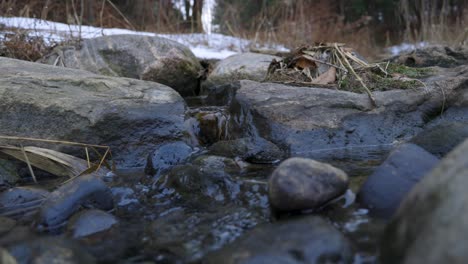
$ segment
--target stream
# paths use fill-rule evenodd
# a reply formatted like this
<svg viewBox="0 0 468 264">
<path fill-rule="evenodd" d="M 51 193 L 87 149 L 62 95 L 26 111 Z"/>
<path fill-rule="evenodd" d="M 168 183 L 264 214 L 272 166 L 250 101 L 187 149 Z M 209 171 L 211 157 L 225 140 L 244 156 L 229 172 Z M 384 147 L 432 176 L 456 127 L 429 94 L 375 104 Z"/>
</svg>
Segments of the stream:
<svg viewBox="0 0 468 264">
<path fill-rule="evenodd" d="M 217 141 L 231 139 L 229 122 L 231 118 L 224 106 L 211 106 L 204 104 L 203 97 L 185 98 L 189 106 L 189 117 L 185 123 L 191 128 L 190 143 L 197 146 L 189 161 L 153 178 L 144 175 L 143 169 L 120 170 L 117 174 L 132 187 L 136 179 L 142 179 L 147 184 L 137 185 L 136 195 L 132 192 L 122 200 L 124 205 L 116 211 L 116 216 L 124 220 L 127 232 L 133 230 L 126 239 L 133 237 L 136 246 L 126 254 L 129 260 L 138 262 L 149 258 L 159 263 L 171 263 L 198 262 L 206 253 L 218 249 L 240 237 L 248 230 L 258 225 L 272 220 L 268 204 L 267 179 L 279 163 L 269 164 L 252 164 L 234 159 L 230 159 L 210 155 L 205 147 Z M 369 215 L 368 211 L 355 202 L 353 198 L 368 175 L 383 161 L 393 145 L 388 144 L 332 149 L 315 150 L 305 153 L 294 153 L 290 155 L 311 158 L 331 164 L 345 171 L 350 176 L 350 187 L 345 198 L 335 200 L 314 214 L 321 216 L 343 233 L 351 242 L 355 252 L 354 263 L 375 263 L 378 246 L 378 237 L 386 223 Z M 125 193 L 125 188 L 118 187 L 119 192 Z M 287 221 L 288 215 L 280 220 Z M 132 203 L 139 200 L 144 203 Z"/>
</svg>

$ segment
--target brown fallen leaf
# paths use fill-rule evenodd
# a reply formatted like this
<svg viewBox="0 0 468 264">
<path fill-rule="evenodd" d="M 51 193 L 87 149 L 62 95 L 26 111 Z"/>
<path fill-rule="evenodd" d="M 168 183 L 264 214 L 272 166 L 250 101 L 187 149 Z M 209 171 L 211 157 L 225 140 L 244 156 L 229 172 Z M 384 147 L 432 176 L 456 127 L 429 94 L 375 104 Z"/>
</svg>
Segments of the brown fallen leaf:
<svg viewBox="0 0 468 264">
<path fill-rule="evenodd" d="M 316 78 L 312 80 L 312 83 L 315 84 L 323 85 L 335 83 L 336 81 L 336 68 L 332 67 L 330 67 L 327 71 L 320 75 Z"/>
</svg>

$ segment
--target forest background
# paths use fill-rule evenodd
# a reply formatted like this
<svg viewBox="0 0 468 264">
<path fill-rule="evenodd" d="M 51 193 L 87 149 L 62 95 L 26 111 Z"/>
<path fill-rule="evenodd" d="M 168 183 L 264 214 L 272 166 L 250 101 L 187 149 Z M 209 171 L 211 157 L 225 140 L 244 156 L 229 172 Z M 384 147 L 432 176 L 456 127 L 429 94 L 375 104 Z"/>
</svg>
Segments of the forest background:
<svg viewBox="0 0 468 264">
<path fill-rule="evenodd" d="M 218 0 L 213 11 L 213 32 L 249 39 L 256 43 L 277 43 L 292 48 L 316 42 L 340 42 L 349 44 L 367 57 L 379 53 L 382 48 L 403 43 L 419 43 L 423 42 L 450 45 L 463 44 L 467 37 L 468 27 L 468 0 L 339 0 L 335 1 L 323 0 Z M 124 28 L 161 33 L 200 33 L 204 31 L 202 24 L 202 13 L 205 0 L 0 0 L 0 16 L 8 17 L 15 16 L 32 17 L 59 22 L 105 27 Z"/>
</svg>

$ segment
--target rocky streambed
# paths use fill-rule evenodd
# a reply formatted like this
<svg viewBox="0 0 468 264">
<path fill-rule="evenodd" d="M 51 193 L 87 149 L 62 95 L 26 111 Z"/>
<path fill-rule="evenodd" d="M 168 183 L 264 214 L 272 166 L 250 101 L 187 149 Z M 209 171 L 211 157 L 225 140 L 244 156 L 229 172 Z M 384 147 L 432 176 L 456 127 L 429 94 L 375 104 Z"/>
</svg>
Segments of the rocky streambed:
<svg viewBox="0 0 468 264">
<path fill-rule="evenodd" d="M 403 55 L 391 60 L 399 63 L 430 67 L 430 73 L 419 80 L 423 85 L 407 90 L 387 89 L 374 93 L 377 106 L 373 106 L 366 95 L 333 89 L 262 82 L 273 56 L 245 53 L 221 61 L 207 74 L 192 53 L 181 45 L 164 39 L 136 36 L 113 36 L 84 41 L 82 48 L 60 47 L 42 60 L 43 64 L 0 58 L 0 135 L 63 140 L 110 146 L 117 169 L 113 172 L 105 169 L 68 180 L 35 168 L 39 184 L 33 183 L 26 165 L 5 154 L 0 154 L 0 258 L 7 263 L 409 263 L 465 263 L 468 259 L 463 218 L 468 204 L 464 189 L 468 175 L 468 54 L 467 50 L 436 47 Z M 83 149 L 40 143 L 39 147 L 46 147 L 86 159 Z M 11 145 L 9 140 L 1 140 L 2 145 Z"/>
</svg>

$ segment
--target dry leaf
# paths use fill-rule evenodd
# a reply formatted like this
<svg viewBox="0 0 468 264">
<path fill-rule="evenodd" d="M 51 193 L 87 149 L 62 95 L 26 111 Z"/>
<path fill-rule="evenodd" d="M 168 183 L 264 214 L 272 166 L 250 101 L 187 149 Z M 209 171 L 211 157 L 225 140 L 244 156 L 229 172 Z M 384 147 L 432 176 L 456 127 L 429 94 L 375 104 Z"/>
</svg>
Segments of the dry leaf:
<svg viewBox="0 0 468 264">
<path fill-rule="evenodd" d="M 332 67 L 330 67 L 327 71 L 320 75 L 316 78 L 312 80 L 312 83 L 315 84 L 323 85 L 335 83 L 336 81 L 336 68 Z"/>
</svg>

